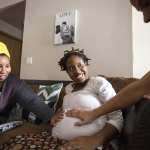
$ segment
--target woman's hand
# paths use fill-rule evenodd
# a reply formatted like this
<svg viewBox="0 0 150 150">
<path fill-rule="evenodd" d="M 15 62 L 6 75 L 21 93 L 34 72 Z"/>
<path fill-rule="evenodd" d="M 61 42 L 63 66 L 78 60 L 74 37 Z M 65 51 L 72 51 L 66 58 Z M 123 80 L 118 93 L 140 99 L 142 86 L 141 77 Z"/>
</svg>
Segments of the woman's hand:
<svg viewBox="0 0 150 150">
<path fill-rule="evenodd" d="M 51 120 L 51 124 L 52 126 L 56 126 L 57 123 L 61 121 L 64 117 L 64 113 L 66 113 L 61 109 L 60 108 L 52 118 Z"/>
<path fill-rule="evenodd" d="M 94 122 L 92 121 L 96 119 L 96 118 L 94 110 L 87 110 L 83 109 L 85 110 L 81 109 L 83 110 L 79 109 L 71 109 L 73 110 L 68 110 L 66 113 L 66 115 L 69 117 L 73 117 L 78 118 L 82 121 L 76 123 L 75 125 L 78 126 L 80 126 L 91 123 L 92 122 Z"/>
</svg>

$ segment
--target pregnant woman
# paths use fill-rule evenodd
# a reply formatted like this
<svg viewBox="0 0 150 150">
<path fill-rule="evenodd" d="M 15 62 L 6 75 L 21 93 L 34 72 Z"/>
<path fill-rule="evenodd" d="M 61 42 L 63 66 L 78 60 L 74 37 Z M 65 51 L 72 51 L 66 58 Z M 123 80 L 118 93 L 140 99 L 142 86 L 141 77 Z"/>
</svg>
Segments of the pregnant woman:
<svg viewBox="0 0 150 150">
<path fill-rule="evenodd" d="M 63 98 L 62 110 L 66 111 L 72 109 L 94 109 L 101 106 L 116 94 L 113 88 L 109 82 L 105 79 L 101 77 L 89 77 L 88 72 L 88 63 L 89 59 L 83 52 L 78 49 L 71 48 L 73 49 L 65 52 L 64 56 L 60 59 L 59 63 L 61 70 L 66 71 L 69 76 L 73 81 L 65 87 L 65 94 Z M 94 150 L 97 146 L 101 146 L 110 140 L 118 134 L 121 130 L 123 122 L 121 111 L 116 111 L 106 115 L 98 118 L 98 119 L 87 125 L 81 126 L 75 126 L 75 123 L 79 121 L 78 119 L 70 117 L 64 115 L 63 119 L 58 119 L 62 116 L 58 113 L 53 117 L 52 122 L 54 126 L 52 131 L 52 135 L 61 139 L 69 140 L 70 141 L 61 148 L 66 150 L 71 148 L 74 149 L 76 148 L 84 150 L 87 144 L 90 150 Z M 88 137 L 89 142 L 84 143 L 86 142 Z"/>
</svg>

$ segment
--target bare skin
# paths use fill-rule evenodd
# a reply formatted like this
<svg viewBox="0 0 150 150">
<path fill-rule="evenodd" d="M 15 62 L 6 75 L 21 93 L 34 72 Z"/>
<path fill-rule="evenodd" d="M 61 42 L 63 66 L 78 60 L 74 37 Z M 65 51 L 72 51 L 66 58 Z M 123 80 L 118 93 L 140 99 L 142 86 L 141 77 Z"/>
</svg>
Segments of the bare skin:
<svg viewBox="0 0 150 150">
<path fill-rule="evenodd" d="M 150 72 L 149 72 L 139 80 L 132 83 L 128 86 L 126 87 L 122 90 L 114 97 L 109 101 L 102 106 L 98 108 L 91 111 L 73 110 L 68 111 L 67 114 L 69 116 L 76 117 L 82 120 L 80 121 L 82 122 L 77 123 L 77 125 L 81 125 L 89 123 L 96 119 L 98 117 L 116 110 L 121 109 L 126 107 L 137 103 L 140 99 L 142 97 L 145 95 L 145 97 L 149 97 L 150 87 Z"/>
<path fill-rule="evenodd" d="M 11 71 L 10 60 L 7 56 L 3 55 L 4 56 L 0 56 L 0 83 L 1 83 L 7 78 Z"/>
</svg>

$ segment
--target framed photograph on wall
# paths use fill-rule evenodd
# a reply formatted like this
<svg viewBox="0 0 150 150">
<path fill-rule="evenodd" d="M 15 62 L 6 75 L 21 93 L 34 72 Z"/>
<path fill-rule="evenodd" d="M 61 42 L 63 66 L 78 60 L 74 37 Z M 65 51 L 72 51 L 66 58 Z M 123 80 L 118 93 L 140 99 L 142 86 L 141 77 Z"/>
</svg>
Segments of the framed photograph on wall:
<svg viewBox="0 0 150 150">
<path fill-rule="evenodd" d="M 66 11 L 60 12 L 56 14 L 55 23 L 55 29 L 54 40 L 54 44 L 66 44 L 75 43 L 76 41 L 76 36 L 77 24 L 78 14 L 77 10 L 69 10 L 71 11 Z"/>
</svg>

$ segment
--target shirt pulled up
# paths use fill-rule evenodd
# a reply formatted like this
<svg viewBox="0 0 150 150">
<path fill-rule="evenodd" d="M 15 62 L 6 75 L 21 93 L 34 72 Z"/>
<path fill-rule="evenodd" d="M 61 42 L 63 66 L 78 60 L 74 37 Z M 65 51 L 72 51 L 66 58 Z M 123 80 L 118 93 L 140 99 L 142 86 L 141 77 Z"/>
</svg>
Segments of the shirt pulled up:
<svg viewBox="0 0 150 150">
<path fill-rule="evenodd" d="M 84 88 L 78 91 L 73 92 L 73 86 L 72 88 L 73 83 L 69 84 L 66 88 L 66 94 L 64 98 L 63 104 L 63 108 L 64 110 L 77 109 L 94 109 L 101 106 L 116 94 L 113 88 L 109 82 L 105 79 L 102 77 L 91 77 L 90 79 Z M 75 126 L 75 123 L 80 121 L 79 119 L 71 117 L 64 116 L 64 118 L 59 122 L 57 124 L 53 129 L 52 131 L 52 135 L 61 139 L 65 139 L 68 140 L 81 136 L 89 136 L 94 134 L 98 132 L 104 127 L 106 123 L 110 123 L 112 125 L 119 131 L 121 130 L 123 122 L 123 119 L 121 111 L 116 111 L 100 117 L 91 123 L 86 125 L 80 126 Z"/>
</svg>

